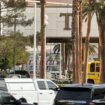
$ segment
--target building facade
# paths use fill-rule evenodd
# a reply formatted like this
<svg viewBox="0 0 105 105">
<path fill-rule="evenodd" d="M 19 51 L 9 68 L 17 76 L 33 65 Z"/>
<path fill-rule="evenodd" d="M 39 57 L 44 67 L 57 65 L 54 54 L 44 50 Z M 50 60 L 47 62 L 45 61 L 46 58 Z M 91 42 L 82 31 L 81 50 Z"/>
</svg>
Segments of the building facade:
<svg viewBox="0 0 105 105">
<path fill-rule="evenodd" d="M 71 37 L 72 21 L 72 0 L 71 1 L 69 0 L 46 0 L 47 2 L 45 8 L 45 15 L 49 16 L 48 17 L 47 22 L 48 20 L 48 25 L 46 25 L 46 39 L 49 39 L 46 41 L 50 42 L 51 40 L 51 42 L 55 41 L 59 42 L 62 38 L 63 41 L 63 39 L 67 39 Z M 40 28 L 41 28 L 40 24 L 41 20 L 40 11 L 41 13 L 40 9 L 40 5 L 37 4 L 37 9 L 36 7 L 37 11 L 36 9 L 37 12 L 35 13 L 34 2 L 31 2 L 34 0 L 30 0 L 27 2 L 32 3 L 27 7 L 26 12 L 26 14 L 28 18 L 34 18 L 35 14 L 36 15 L 37 19 L 37 25 L 36 29 L 39 33 L 40 32 Z M 98 36 L 98 29 L 95 14 L 92 19 L 91 28 L 91 30 L 90 37 L 97 38 Z M 34 34 L 34 22 L 32 25 L 23 29 L 24 28 L 20 28 L 24 33 L 25 31 L 24 35 L 30 35 Z M 83 37 L 85 37 L 86 36 L 87 24 L 83 19 L 83 30 L 82 28 Z"/>
<path fill-rule="evenodd" d="M 48 40 L 48 42 L 52 41 L 52 42 L 57 39 L 58 39 L 58 43 L 60 39 L 67 39 L 71 37 L 72 23 L 72 0 L 46 0 L 45 12 L 45 15 L 49 16 L 48 17 L 47 22 L 48 20 L 48 25 L 46 25 L 46 37 Z M 37 18 L 36 32 L 40 32 L 41 26 L 40 27 L 41 21 L 41 11 L 39 3 L 37 3 L 37 8 L 34 7 L 35 1 L 33 0 L 26 0 L 28 4 L 28 5 L 25 11 L 26 17 L 30 19 L 30 18 L 34 18 L 35 14 Z M 18 25 L 17 30 L 21 30 L 19 31 L 22 32 L 24 36 L 30 35 L 34 35 L 35 30 L 34 21 L 33 24 L 30 26 L 25 27 L 19 26 Z M 98 37 L 98 29 L 96 20 L 95 15 L 92 20 L 91 27 L 91 31 L 90 36 L 93 37 Z M 87 23 L 83 21 L 83 28 L 82 33 L 83 31 L 83 37 L 87 36 L 86 35 Z M 9 30 L 13 30 L 12 28 L 8 28 L 2 27 L 2 29 L 3 33 L 4 33 Z M 35 12 L 36 10 L 36 14 Z M 54 40 L 51 40 L 52 39 Z"/>
</svg>

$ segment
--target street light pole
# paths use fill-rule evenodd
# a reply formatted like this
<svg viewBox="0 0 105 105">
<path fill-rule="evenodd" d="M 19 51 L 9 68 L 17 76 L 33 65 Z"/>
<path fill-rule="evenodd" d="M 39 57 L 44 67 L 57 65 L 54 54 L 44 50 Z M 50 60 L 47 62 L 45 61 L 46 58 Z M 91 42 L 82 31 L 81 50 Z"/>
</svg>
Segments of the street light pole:
<svg viewBox="0 0 105 105">
<path fill-rule="evenodd" d="M 61 47 L 61 42 L 60 44 L 60 66 L 59 75 L 59 79 L 62 79 L 62 72 L 61 68 L 62 62 L 61 63 L 62 60 L 61 55 L 62 57 L 61 52 L 62 54 L 61 50 L 62 52 Z"/>
<path fill-rule="evenodd" d="M 1 24 L 2 26 L 1 19 L 1 1 L 0 4 L 0 37 L 1 35 Z"/>
<path fill-rule="evenodd" d="M 34 60 L 33 67 L 33 71 L 34 69 L 33 73 L 33 77 L 35 80 L 36 76 L 36 19 L 37 15 L 36 17 L 37 13 L 37 2 L 35 0 L 34 7 L 35 12 L 34 15 L 34 50 L 33 48 L 34 52 L 33 50 L 34 59 L 33 62 Z"/>
<path fill-rule="evenodd" d="M 39 1 L 41 2 L 41 57 L 40 68 L 41 66 L 40 71 L 40 76 L 41 78 L 45 78 L 45 65 L 46 67 L 45 63 L 46 65 L 45 56 L 45 39 L 46 41 L 45 34 L 45 24 L 44 19 L 45 21 L 44 17 L 45 19 L 45 0 L 44 0 Z"/>
</svg>

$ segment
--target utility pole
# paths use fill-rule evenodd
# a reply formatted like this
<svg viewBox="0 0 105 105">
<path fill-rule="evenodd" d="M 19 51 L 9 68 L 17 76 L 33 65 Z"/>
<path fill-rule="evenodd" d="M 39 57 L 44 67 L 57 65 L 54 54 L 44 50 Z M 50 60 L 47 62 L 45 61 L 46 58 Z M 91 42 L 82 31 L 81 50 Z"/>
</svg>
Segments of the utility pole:
<svg viewBox="0 0 105 105">
<path fill-rule="evenodd" d="M 45 21 L 44 17 L 45 19 L 45 0 L 41 0 L 40 3 L 41 1 L 41 57 L 40 68 L 41 66 L 40 71 L 40 76 L 41 78 L 45 78 L 45 65 L 46 67 L 45 63 L 46 65 L 45 56 L 45 39 L 46 41 L 45 36 L 45 24 L 44 19 Z"/>
</svg>

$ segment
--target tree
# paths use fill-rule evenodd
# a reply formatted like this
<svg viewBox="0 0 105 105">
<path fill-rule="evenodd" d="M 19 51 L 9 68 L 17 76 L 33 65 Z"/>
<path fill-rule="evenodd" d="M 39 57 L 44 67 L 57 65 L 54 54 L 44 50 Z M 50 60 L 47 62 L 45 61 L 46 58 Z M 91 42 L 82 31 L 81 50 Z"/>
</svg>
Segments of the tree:
<svg viewBox="0 0 105 105">
<path fill-rule="evenodd" d="M 27 5 L 25 1 L 26 0 L 2 0 L 2 2 L 1 2 L 3 6 L 3 8 L 1 8 L 1 11 L 2 13 L 4 8 L 6 12 L 7 11 L 5 14 L 6 15 L 1 16 L 1 22 L 5 24 L 5 25 L 10 27 L 14 26 L 14 31 L 16 31 L 16 27 L 17 25 L 26 26 L 31 25 L 33 21 L 33 19 L 26 19 L 26 16 L 24 12 Z"/>
<path fill-rule="evenodd" d="M 64 44 L 66 45 L 65 46 L 64 49 L 65 47 L 65 52 L 63 53 L 65 56 L 65 64 L 63 64 L 62 65 L 62 69 L 64 65 L 65 65 L 65 69 L 71 69 L 67 67 L 67 63 L 69 66 L 70 64 L 71 63 L 68 64 L 68 63 L 70 60 L 70 58 L 72 54 L 72 44 L 68 42 Z M 57 57 L 59 55 L 60 51 L 60 44 L 56 44 L 53 49 L 53 50 Z M 63 56 L 63 55 L 62 54 L 62 56 Z"/>
<path fill-rule="evenodd" d="M 1 2 L 3 6 L 3 10 L 4 9 L 7 11 L 5 15 L 2 16 L 2 14 L 0 18 L 1 22 L 6 26 L 15 28 L 13 29 L 14 37 L 14 41 L 16 41 L 16 36 L 15 35 L 17 34 L 15 34 L 17 30 L 17 25 L 20 25 L 26 27 L 24 26 L 28 26 L 32 24 L 33 20 L 34 19 L 26 19 L 26 17 L 24 13 L 25 9 L 27 5 L 25 1 L 26 0 L 2 0 Z M 13 64 L 15 67 L 15 62 L 16 58 L 15 60 L 16 52 L 16 45 L 14 42 L 13 51 Z"/>
<path fill-rule="evenodd" d="M 45 11 L 45 0 L 41 0 L 40 3 L 41 1 L 41 58 L 40 65 L 41 69 L 40 76 L 42 78 L 46 78 L 45 75 L 46 77 L 45 72 L 45 63 L 46 65 L 45 60 L 45 43 L 46 45 L 45 41 L 46 43 L 45 32 L 45 23 L 44 19 Z"/>
<path fill-rule="evenodd" d="M 88 60 L 87 62 L 88 58 L 88 51 L 90 38 L 91 22 L 92 14 L 89 10 L 87 16 L 85 11 L 84 14 L 83 14 L 87 21 L 87 31 L 85 41 L 85 51 L 83 65 L 84 65 L 83 76 L 83 83 L 87 82 L 86 81 L 86 76 L 87 66 Z M 86 0 L 88 1 L 86 3 L 90 5 L 91 5 L 91 1 L 90 0 Z"/>
<path fill-rule="evenodd" d="M 67 63 L 65 65 L 66 65 L 66 69 L 71 73 L 71 71 L 74 71 L 72 70 L 73 68 L 72 68 L 72 64 L 71 64 L 72 62 L 70 62 L 72 57 L 71 56 L 72 56 L 73 49 L 72 49 L 72 43 L 67 43 L 65 44 L 65 55 L 67 56 L 65 57 L 65 62 Z M 89 49 L 88 52 L 90 56 L 91 54 L 95 54 L 97 49 L 96 45 L 89 44 Z M 57 44 L 53 48 L 54 53 L 56 54 L 56 57 L 58 57 L 60 52 L 60 44 Z M 84 49 L 82 49 L 82 52 L 84 52 Z M 64 65 L 62 62 L 62 66 Z M 82 53 L 83 54 L 83 53 Z M 62 68 L 63 68 L 63 67 Z M 82 71 L 82 70 L 81 71 Z"/>
<path fill-rule="evenodd" d="M 101 83 L 105 83 L 105 33 L 104 35 L 105 31 L 105 1 L 103 0 L 102 0 L 98 3 L 96 4 L 100 7 L 98 7 L 98 11 L 96 13 L 98 25 L 99 33 L 99 39 L 100 51 L 101 57 L 100 55 L 101 68 L 100 72 L 101 70 L 100 75 Z"/>
<path fill-rule="evenodd" d="M 73 12 L 72 23 L 72 35 L 73 49 L 73 79 L 74 81 L 72 82 L 76 83 L 80 83 L 81 81 L 81 74 L 82 64 L 82 60 L 80 60 L 81 58 L 81 54 L 82 56 L 81 51 L 80 49 L 82 48 L 81 44 L 82 46 L 82 37 L 81 28 L 79 26 L 80 24 L 83 25 L 79 22 L 83 22 L 81 20 L 80 13 L 81 15 L 81 8 L 82 0 L 73 0 L 73 9 L 72 14 Z"/>
<path fill-rule="evenodd" d="M 26 38 L 24 37 L 19 33 L 15 33 L 16 37 L 16 39 L 18 40 L 14 41 L 14 34 L 12 34 L 9 36 L 2 37 L 1 35 L 0 46 L 0 69 L 1 69 L 5 70 L 13 67 L 14 66 L 12 62 L 13 62 L 13 47 L 15 42 L 16 46 L 16 55 L 17 55 L 15 59 L 16 59 L 15 62 L 15 64 L 20 64 L 25 63 L 26 65 L 28 58 L 28 54 L 25 50 L 25 46 L 26 46 L 28 42 L 27 42 L 24 40 L 22 40 Z"/>
<path fill-rule="evenodd" d="M 79 5 L 79 46 L 78 44 L 79 50 L 79 58 L 78 59 L 79 65 L 80 79 L 80 83 L 82 83 L 81 74 L 82 76 L 82 71 L 83 67 L 82 69 L 83 58 L 82 60 L 83 56 L 82 51 L 83 47 L 82 49 L 83 45 L 82 38 L 82 20 L 83 22 L 82 15 L 82 8 L 83 0 L 80 0 L 79 3 L 80 7 Z"/>
<path fill-rule="evenodd" d="M 101 66 L 100 71 L 100 75 L 101 83 L 105 83 L 105 39 L 104 41 L 105 37 L 105 34 L 104 36 L 105 30 L 104 31 L 105 25 L 105 1 L 104 0 L 100 0 L 98 3 L 97 0 L 92 0 L 91 3 L 91 7 L 87 2 L 84 7 L 84 11 L 87 15 L 90 11 L 92 14 L 91 16 L 93 16 L 93 14 L 96 14 L 97 23 L 98 23 L 99 37 L 99 41 L 100 55 L 101 53 L 100 58 Z"/>
<path fill-rule="evenodd" d="M 88 51 L 89 55 L 94 54 L 96 54 L 97 50 L 98 50 L 97 46 L 93 44 L 94 45 L 90 44 L 89 45 L 89 50 Z"/>
</svg>

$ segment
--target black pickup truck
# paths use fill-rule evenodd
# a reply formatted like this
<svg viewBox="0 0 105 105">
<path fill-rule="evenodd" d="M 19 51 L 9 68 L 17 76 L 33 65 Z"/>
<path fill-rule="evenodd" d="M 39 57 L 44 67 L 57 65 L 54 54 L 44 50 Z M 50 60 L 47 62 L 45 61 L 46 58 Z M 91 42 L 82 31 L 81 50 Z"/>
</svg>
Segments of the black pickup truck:
<svg viewBox="0 0 105 105">
<path fill-rule="evenodd" d="M 77 84 L 72 84 L 65 86 L 61 87 L 57 94 L 55 98 L 54 105 L 105 105 L 105 84 L 93 85 L 95 84 L 81 84 L 83 85 Z"/>
</svg>

